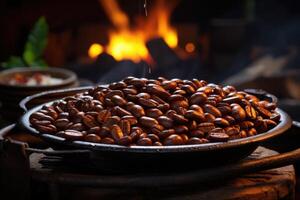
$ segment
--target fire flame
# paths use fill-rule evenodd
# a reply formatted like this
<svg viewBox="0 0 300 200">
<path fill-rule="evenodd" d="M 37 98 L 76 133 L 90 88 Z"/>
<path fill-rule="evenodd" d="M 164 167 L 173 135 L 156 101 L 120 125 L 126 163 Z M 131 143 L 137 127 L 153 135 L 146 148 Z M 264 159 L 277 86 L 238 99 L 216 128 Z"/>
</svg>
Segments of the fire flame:
<svg viewBox="0 0 300 200">
<path fill-rule="evenodd" d="M 146 43 L 149 39 L 157 37 L 162 37 L 169 46 L 169 47 L 174 48 L 178 45 L 178 37 L 177 32 L 170 24 L 170 16 L 172 11 L 177 3 L 177 1 L 172 1 L 172 4 L 167 4 L 165 0 L 161 0 L 155 1 L 155 3 L 149 12 L 148 16 L 141 19 L 140 23 L 134 27 L 130 27 L 129 19 L 127 15 L 121 10 L 116 0 L 99 0 L 109 18 L 114 25 L 115 29 L 109 32 L 109 42 L 105 49 L 106 49 L 106 52 L 113 56 L 117 60 L 129 59 L 135 62 L 138 62 L 142 60 L 146 60 L 149 56 L 149 53 L 146 47 Z"/>
</svg>

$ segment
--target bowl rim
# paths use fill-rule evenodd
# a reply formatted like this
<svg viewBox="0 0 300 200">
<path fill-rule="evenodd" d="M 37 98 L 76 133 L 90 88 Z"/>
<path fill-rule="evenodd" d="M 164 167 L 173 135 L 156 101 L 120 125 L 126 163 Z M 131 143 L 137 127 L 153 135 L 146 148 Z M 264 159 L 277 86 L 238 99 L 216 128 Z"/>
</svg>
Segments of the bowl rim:
<svg viewBox="0 0 300 200">
<path fill-rule="evenodd" d="M 46 85 L 37 85 L 33 86 L 19 85 L 12 85 L 1 82 L 0 81 L 0 86 L 3 87 L 18 89 L 38 89 L 36 88 L 42 89 L 57 88 L 55 87 L 67 85 L 71 84 L 77 80 L 77 75 L 73 72 L 70 70 L 64 68 L 52 67 L 43 68 L 33 67 L 17 67 L 19 68 L 7 69 L 0 72 L 0 77 L 5 77 L 3 76 L 10 75 L 15 73 L 32 72 L 42 72 L 40 73 L 46 72 L 51 74 L 52 73 L 58 73 L 63 74 L 67 76 L 62 82 L 58 84 Z"/>
<path fill-rule="evenodd" d="M 68 141 L 64 138 L 56 136 L 51 134 L 41 133 L 30 125 L 29 119 L 31 114 L 39 110 L 45 105 L 50 105 L 55 101 L 51 101 L 40 105 L 33 108 L 28 111 L 22 116 L 20 120 L 22 126 L 26 128 L 32 134 L 40 137 L 45 140 L 53 143 L 66 145 L 66 146 L 97 151 L 112 152 L 118 152 L 141 153 L 163 153 L 196 152 L 213 151 L 231 148 L 257 143 L 261 142 L 281 134 L 288 130 L 292 125 L 292 121 L 288 114 L 282 110 L 278 108 L 276 110 L 281 116 L 280 122 L 273 128 L 263 133 L 248 137 L 230 140 L 226 142 L 219 142 L 200 144 L 185 145 L 163 146 L 130 146 L 130 147 L 113 144 L 107 144 L 95 143 L 83 141 Z"/>
</svg>

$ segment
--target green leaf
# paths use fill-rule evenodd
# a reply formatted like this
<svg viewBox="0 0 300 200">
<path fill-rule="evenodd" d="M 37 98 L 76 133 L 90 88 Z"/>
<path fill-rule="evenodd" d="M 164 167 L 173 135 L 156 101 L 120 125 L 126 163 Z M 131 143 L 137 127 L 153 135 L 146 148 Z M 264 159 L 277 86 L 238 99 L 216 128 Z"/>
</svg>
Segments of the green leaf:
<svg viewBox="0 0 300 200">
<path fill-rule="evenodd" d="M 35 67 L 46 68 L 47 67 L 47 63 L 42 59 L 37 59 L 39 60 L 35 60 L 31 65 L 31 67 Z"/>
<path fill-rule="evenodd" d="M 48 26 L 46 21 L 44 17 L 40 17 L 38 21 L 35 24 L 31 32 L 28 37 L 23 54 L 23 58 L 26 63 L 31 67 L 33 63 L 34 64 L 38 63 L 37 60 L 41 60 L 44 50 L 47 44 Z"/>
<path fill-rule="evenodd" d="M 15 56 L 11 56 L 8 60 L 7 62 L 2 63 L 2 66 L 7 68 L 20 67 L 25 67 L 26 65 L 22 59 L 22 58 Z"/>
</svg>

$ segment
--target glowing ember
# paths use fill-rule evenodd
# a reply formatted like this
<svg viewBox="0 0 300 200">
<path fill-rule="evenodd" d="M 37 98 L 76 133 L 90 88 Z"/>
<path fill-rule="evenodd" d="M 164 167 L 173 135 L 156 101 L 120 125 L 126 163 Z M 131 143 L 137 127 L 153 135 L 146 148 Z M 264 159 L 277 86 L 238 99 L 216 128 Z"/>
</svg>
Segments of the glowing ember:
<svg viewBox="0 0 300 200">
<path fill-rule="evenodd" d="M 171 11 L 175 8 L 177 1 L 168 1 L 168 5 L 166 0 L 162 0 L 156 1 L 149 11 L 146 17 L 142 18 L 138 25 L 133 28 L 129 25 L 129 20 L 127 16 L 120 8 L 116 0 L 99 0 L 109 18 L 113 24 L 116 29 L 109 32 L 109 42 L 106 48 L 107 53 L 111 55 L 117 60 L 129 59 L 135 62 L 147 59 L 149 55 L 148 51 L 146 47 L 146 42 L 152 38 L 158 37 L 162 37 L 168 45 L 172 48 L 177 47 L 178 41 L 178 36 L 176 30 L 169 25 Z M 90 58 L 92 56 L 89 54 Z"/>
<path fill-rule="evenodd" d="M 88 51 L 88 54 L 90 58 L 94 59 L 98 57 L 103 51 L 103 47 L 99 44 L 97 43 L 95 43 L 91 45 Z"/>
<path fill-rule="evenodd" d="M 186 52 L 191 53 L 193 53 L 195 50 L 195 45 L 192 43 L 190 42 L 186 44 L 185 47 Z"/>
</svg>

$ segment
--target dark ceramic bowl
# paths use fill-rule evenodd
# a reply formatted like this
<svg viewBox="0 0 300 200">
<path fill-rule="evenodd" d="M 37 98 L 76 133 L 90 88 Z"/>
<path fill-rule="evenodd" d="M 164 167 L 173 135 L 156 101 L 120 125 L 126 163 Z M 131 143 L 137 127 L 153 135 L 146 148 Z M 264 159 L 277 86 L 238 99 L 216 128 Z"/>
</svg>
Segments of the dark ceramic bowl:
<svg viewBox="0 0 300 200">
<path fill-rule="evenodd" d="M 51 68 L 42 69 L 36 68 L 18 68 L 5 70 L 0 73 L 0 100 L 1 104 L 0 111 L 0 115 L 6 120 L 11 121 L 15 121 L 22 115 L 22 111 L 19 107 L 19 102 L 26 97 L 40 92 L 58 89 L 62 89 L 74 87 L 78 86 L 78 83 L 76 74 L 68 70 L 59 68 L 55 68 L 51 67 Z M 62 82 L 58 84 L 48 85 L 33 86 L 19 85 L 12 85 L 8 84 L 9 80 L 16 74 L 22 74 L 28 76 L 35 74 L 38 73 L 50 75 L 51 77 L 58 78 L 62 79 Z M 37 105 L 41 102 L 34 102 L 33 100 L 32 104 Z"/>
<path fill-rule="evenodd" d="M 90 156 L 94 162 L 98 167 L 108 168 L 112 169 L 121 166 L 125 169 L 138 170 L 145 168 L 152 170 L 156 168 L 168 170 L 172 167 L 177 169 L 206 167 L 212 165 L 234 162 L 243 158 L 249 155 L 256 149 L 259 144 L 284 133 L 291 127 L 292 122 L 289 116 L 284 111 L 277 109 L 281 116 L 281 121 L 277 126 L 267 132 L 250 137 L 233 140 L 223 143 L 212 143 L 193 145 L 167 146 L 159 147 L 145 147 L 141 146 L 129 147 L 86 142 L 82 141 L 67 141 L 63 138 L 40 132 L 30 126 L 29 118 L 32 113 L 40 109 L 44 105 L 39 105 L 28 110 L 21 119 L 21 124 L 31 133 L 36 136 L 40 137 L 47 142 L 53 147 L 59 149 L 84 149 L 90 151 Z M 79 88 L 65 91 L 57 91 L 55 94 L 62 96 L 68 96 L 72 93 L 81 92 L 88 88 Z M 275 100 L 270 94 L 264 93 L 257 91 L 257 96 Z M 50 96 L 54 94 L 53 92 L 46 93 L 45 91 L 44 96 Z M 252 95 L 257 90 L 253 90 Z M 27 102 L 23 102 L 25 106 Z"/>
</svg>

